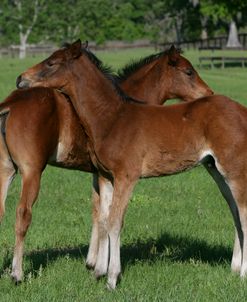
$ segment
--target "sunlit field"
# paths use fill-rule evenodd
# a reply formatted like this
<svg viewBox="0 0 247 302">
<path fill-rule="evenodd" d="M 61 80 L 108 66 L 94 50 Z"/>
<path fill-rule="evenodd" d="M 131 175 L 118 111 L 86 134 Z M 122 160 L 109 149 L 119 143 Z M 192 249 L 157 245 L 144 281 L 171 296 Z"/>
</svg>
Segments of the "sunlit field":
<svg viewBox="0 0 247 302">
<path fill-rule="evenodd" d="M 85 268 L 85 262 L 91 230 L 91 175 L 76 171 L 70 171 L 47 166 L 43 174 L 39 198 L 33 209 L 33 221 L 26 238 L 24 265 L 25 278 L 23 283 L 16 287 L 12 282 L 10 276 L 14 239 L 15 208 L 18 201 L 20 189 L 20 177 L 17 176 L 10 189 L 6 203 L 6 213 L 1 225 L 0 246 L 0 301 L 57 301 L 173 301 L 245 301 L 247 296 L 247 280 L 242 280 L 230 272 L 230 265 L 234 234 L 233 222 L 227 205 L 213 181 L 201 166 L 189 172 L 174 176 L 139 181 L 136 187 L 127 211 L 122 237 L 121 255 L 123 274 L 116 291 L 110 292 L 106 290 L 106 279 L 96 281 L 90 271 Z M 198 69 L 198 55 L 205 55 L 197 51 L 185 51 L 183 55 L 192 61 L 202 77 L 216 93 L 226 95 L 247 106 L 247 68 L 236 67 Z M 5 58 L 0 59 L 0 94 L 2 101 L 15 87 L 15 80 L 19 73 L 43 58 L 37 57 L 23 60 Z M 102 51 L 96 53 L 100 58 L 116 70 L 131 60 L 155 53 L 153 48 L 116 51 Z"/>
</svg>

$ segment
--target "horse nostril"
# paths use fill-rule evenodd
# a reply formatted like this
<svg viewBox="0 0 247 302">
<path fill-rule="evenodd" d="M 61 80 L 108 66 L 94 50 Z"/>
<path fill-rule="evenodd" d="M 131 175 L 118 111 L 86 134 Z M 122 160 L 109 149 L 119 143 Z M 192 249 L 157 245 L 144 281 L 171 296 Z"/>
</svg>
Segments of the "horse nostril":
<svg viewBox="0 0 247 302">
<path fill-rule="evenodd" d="M 20 76 L 17 77 L 16 82 L 16 87 L 20 89 L 26 88 L 30 87 L 30 81 L 26 79 L 22 78 L 21 74 Z"/>
</svg>

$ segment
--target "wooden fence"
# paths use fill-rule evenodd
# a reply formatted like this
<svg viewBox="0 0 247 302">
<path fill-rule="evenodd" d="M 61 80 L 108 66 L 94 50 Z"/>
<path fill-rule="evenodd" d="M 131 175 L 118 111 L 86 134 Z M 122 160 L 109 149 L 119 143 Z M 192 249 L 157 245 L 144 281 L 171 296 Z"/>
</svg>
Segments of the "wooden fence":
<svg viewBox="0 0 247 302">
<path fill-rule="evenodd" d="M 215 37 L 206 39 L 190 40 L 191 41 L 174 42 L 175 45 L 180 47 L 184 49 L 210 49 L 214 50 L 215 49 L 225 49 L 226 47 L 228 37 L 226 36 L 217 36 L 219 37 Z M 244 49 L 247 49 L 247 33 L 243 33 L 238 35 L 240 43 L 241 43 Z M 163 43 L 158 46 L 166 48 L 169 47 L 172 43 Z"/>
<path fill-rule="evenodd" d="M 33 57 L 39 55 L 39 56 L 41 55 L 46 56 L 50 54 L 55 50 L 56 50 L 56 47 L 52 46 L 47 46 L 43 45 L 45 46 L 31 46 L 27 47 L 26 51 L 26 55 L 28 56 L 32 56 Z M 0 57 L 12 57 L 12 58 L 20 56 L 19 55 L 19 47 L 17 46 L 8 46 L 10 47 L 0 48 Z"/>
<path fill-rule="evenodd" d="M 179 42 L 171 42 L 163 43 L 159 44 L 153 43 L 147 40 L 141 40 L 130 43 L 121 41 L 109 41 L 102 45 L 97 45 L 96 43 L 92 42 L 89 43 L 91 49 L 97 50 L 114 49 L 134 48 L 147 47 L 154 47 L 157 49 L 162 49 L 170 47 L 171 43 L 183 49 L 213 49 L 211 50 L 220 49 L 225 49 L 227 42 L 227 36 L 220 36 L 218 37 L 186 41 Z M 52 53 L 57 47 L 53 45 L 33 45 L 28 47 L 27 48 L 27 56 L 39 56 L 41 55 L 46 56 Z M 4 56 L 13 57 L 19 57 L 19 46 L 8 46 L 10 47 L 0 48 L 0 57 L 6 57 Z M 244 49 L 247 49 L 247 33 L 243 33 L 238 35 L 241 43 Z"/>
<path fill-rule="evenodd" d="M 133 42 L 117 41 L 108 41 L 103 44 L 104 45 L 98 45 L 94 42 L 89 42 L 90 49 L 97 50 L 104 50 L 111 49 L 109 50 L 122 49 L 134 48 L 149 47 L 154 47 L 154 43 L 153 43 L 148 40 L 138 40 Z M 26 55 L 34 57 L 40 55 L 46 56 L 50 54 L 55 50 L 56 50 L 58 46 L 48 45 L 31 45 L 33 46 L 28 46 L 26 50 Z M 4 56 L 13 57 L 18 57 L 19 55 L 19 46 L 11 46 L 4 48 L 0 48 L 0 57 L 6 57 Z"/>
</svg>

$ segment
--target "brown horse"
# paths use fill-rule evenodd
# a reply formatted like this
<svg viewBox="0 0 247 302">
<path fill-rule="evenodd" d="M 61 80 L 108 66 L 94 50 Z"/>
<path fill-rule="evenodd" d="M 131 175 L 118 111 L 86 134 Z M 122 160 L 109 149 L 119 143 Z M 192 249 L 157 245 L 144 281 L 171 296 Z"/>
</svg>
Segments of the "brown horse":
<svg viewBox="0 0 247 302">
<path fill-rule="evenodd" d="M 8 187 L 18 168 L 22 177 L 22 190 L 20 202 L 17 210 L 16 233 L 16 240 L 13 264 L 12 276 L 17 281 L 21 280 L 22 274 L 22 263 L 24 238 L 31 220 L 31 208 L 37 197 L 39 190 L 40 178 L 43 170 L 47 164 L 71 169 L 75 169 L 90 172 L 97 172 L 92 164 L 87 149 L 87 137 L 71 104 L 64 95 L 52 89 L 42 87 L 15 91 L 0 105 L 1 113 L 0 157 L 1 181 L 0 217 L 4 214 L 4 205 Z M 209 88 L 200 78 L 189 62 L 179 54 L 179 52 L 172 46 L 170 50 L 150 56 L 129 65 L 124 68 L 116 79 L 129 95 L 138 98 L 146 99 L 152 103 L 161 104 L 167 99 L 175 97 L 191 100 L 201 96 L 213 93 Z M 93 214 L 93 228 L 91 242 L 87 259 L 87 265 L 92 268 L 96 263 L 98 248 L 98 232 L 99 200 L 97 180 L 96 174 L 94 180 L 95 189 L 93 196 L 94 209 Z M 101 62 L 94 56 L 95 63 L 101 67 Z M 150 90 L 154 82 L 156 87 Z M 184 84 L 177 86 L 177 81 Z M 188 75 L 193 71 L 193 76 Z M 140 90 L 135 89 L 139 86 Z"/>
<path fill-rule="evenodd" d="M 174 174 L 184 171 L 203 163 L 217 183 L 232 212 L 238 236 L 235 242 L 234 250 L 233 269 L 240 270 L 241 277 L 247 274 L 247 192 L 246 188 L 247 174 L 246 154 L 247 150 L 247 109 L 239 104 L 223 96 L 211 96 L 202 98 L 196 101 L 161 107 L 130 103 L 116 92 L 116 88 L 95 64 L 87 51 L 81 51 L 81 42 L 77 41 L 67 48 L 58 50 L 47 59 L 24 72 L 18 79 L 18 84 L 26 86 L 46 86 L 60 89 L 69 96 L 78 115 L 89 137 L 89 150 L 91 158 L 100 175 L 111 181 L 114 188 L 112 204 L 105 211 L 107 217 L 101 217 L 99 235 L 99 252 L 95 269 L 96 276 L 105 274 L 108 269 L 108 286 L 114 289 L 121 270 L 120 259 L 120 233 L 127 204 L 135 184 L 140 177 L 149 177 Z M 110 241 L 110 258 L 108 268 L 108 253 L 106 249 L 109 235 Z M 108 190 L 101 181 L 100 188 L 104 194 Z"/>
<path fill-rule="evenodd" d="M 124 67 L 117 78 L 117 82 L 121 87 L 129 96 L 144 100 L 149 104 L 161 105 L 165 100 L 177 97 L 187 101 L 193 100 L 201 96 L 211 95 L 212 91 L 200 78 L 195 70 L 187 60 L 180 55 L 180 51 L 175 49 L 173 45 L 168 51 L 162 52 L 145 58 Z M 97 260 L 98 250 L 98 236 L 100 215 L 106 215 L 107 208 L 111 202 L 113 189 L 111 182 L 106 183 L 106 179 L 104 179 L 104 187 L 108 190 L 101 191 L 103 202 L 100 207 L 99 200 L 98 175 L 94 173 L 93 198 L 93 226 L 89 249 L 86 262 L 88 268 L 94 268 Z M 178 77 L 175 78 L 173 72 L 176 71 Z M 95 56 L 93 61 L 97 62 L 97 58 Z M 163 66 L 162 71 L 160 66 Z M 151 86 L 155 83 L 154 87 Z"/>
</svg>

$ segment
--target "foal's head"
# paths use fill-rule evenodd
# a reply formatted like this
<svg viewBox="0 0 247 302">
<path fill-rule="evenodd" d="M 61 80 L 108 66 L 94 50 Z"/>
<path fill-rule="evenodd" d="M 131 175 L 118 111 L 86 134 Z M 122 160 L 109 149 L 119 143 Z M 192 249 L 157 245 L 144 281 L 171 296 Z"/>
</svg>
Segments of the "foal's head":
<svg viewBox="0 0 247 302">
<path fill-rule="evenodd" d="M 154 54 L 133 62 L 133 61 L 128 64 L 118 72 L 118 80 L 124 90 L 132 96 L 146 100 L 153 104 L 161 104 L 169 99 L 175 98 L 179 98 L 186 101 L 190 101 L 203 96 L 207 96 L 212 94 L 212 90 L 208 86 L 200 77 L 189 61 L 182 56 L 181 57 L 180 51 L 171 45 L 170 49 Z"/>
<path fill-rule="evenodd" d="M 17 78 L 16 82 L 17 88 L 26 88 L 30 87 L 41 86 L 55 88 L 59 89 L 66 92 L 66 88 L 70 81 L 70 77 L 73 71 L 71 67 L 74 62 L 82 55 L 82 49 L 86 50 L 86 45 L 82 45 L 80 39 L 72 44 L 64 47 L 56 51 L 49 57 L 40 63 L 28 69 Z"/>
<path fill-rule="evenodd" d="M 185 57 L 181 56 L 180 51 L 173 46 L 167 51 L 167 54 L 165 64 L 167 64 L 167 68 L 166 81 L 168 81 L 170 96 L 169 94 L 168 98 L 174 98 L 178 97 L 184 99 L 182 100 L 188 101 L 193 100 L 200 97 L 212 95 L 213 91 L 209 87 L 200 77 L 197 72 L 189 61 Z"/>
</svg>

